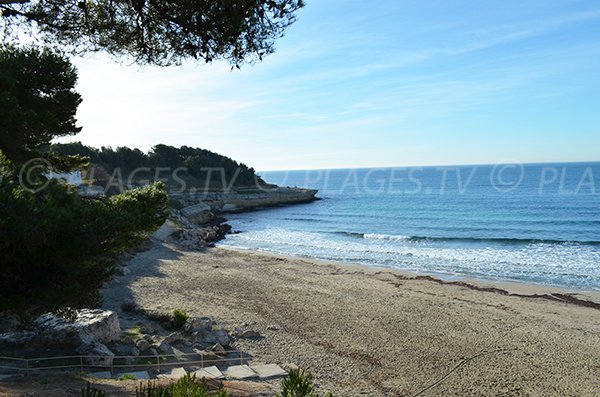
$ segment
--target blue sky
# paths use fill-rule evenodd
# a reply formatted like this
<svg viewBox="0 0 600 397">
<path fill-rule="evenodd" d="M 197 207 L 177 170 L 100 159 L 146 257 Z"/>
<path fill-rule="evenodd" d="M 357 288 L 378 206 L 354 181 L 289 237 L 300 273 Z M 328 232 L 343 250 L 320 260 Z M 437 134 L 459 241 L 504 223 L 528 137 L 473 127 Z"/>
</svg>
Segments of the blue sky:
<svg viewBox="0 0 600 397">
<path fill-rule="evenodd" d="M 224 63 L 157 68 L 120 65 L 98 56 L 74 60 L 81 74 L 78 89 L 84 99 L 77 115 L 84 131 L 74 138 L 92 146 L 130 146 L 146 150 L 157 143 L 203 147 L 235 158 L 259 170 L 488 163 L 511 161 L 535 162 L 600 160 L 600 2 L 571 0 L 533 1 L 365 1 L 308 0 L 295 23 L 277 43 L 277 52 L 260 63 L 233 71 Z"/>
</svg>

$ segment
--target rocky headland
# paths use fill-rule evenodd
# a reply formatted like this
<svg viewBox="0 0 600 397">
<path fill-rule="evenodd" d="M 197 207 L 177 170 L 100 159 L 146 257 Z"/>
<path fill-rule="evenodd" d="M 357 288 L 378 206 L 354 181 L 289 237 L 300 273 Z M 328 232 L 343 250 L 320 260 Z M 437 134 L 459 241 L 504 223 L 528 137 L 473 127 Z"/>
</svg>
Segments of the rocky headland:
<svg viewBox="0 0 600 397">
<path fill-rule="evenodd" d="M 286 187 L 271 187 L 262 189 L 241 189 L 229 192 L 187 192 L 170 194 L 170 199 L 173 206 L 170 219 L 164 227 L 156 233 L 162 240 L 167 238 L 181 248 L 192 250 L 214 246 L 215 242 L 225 238 L 226 234 L 231 233 L 232 229 L 223 216 L 229 213 L 236 213 L 280 206 L 309 203 L 318 199 L 316 196 L 317 190 Z"/>
</svg>

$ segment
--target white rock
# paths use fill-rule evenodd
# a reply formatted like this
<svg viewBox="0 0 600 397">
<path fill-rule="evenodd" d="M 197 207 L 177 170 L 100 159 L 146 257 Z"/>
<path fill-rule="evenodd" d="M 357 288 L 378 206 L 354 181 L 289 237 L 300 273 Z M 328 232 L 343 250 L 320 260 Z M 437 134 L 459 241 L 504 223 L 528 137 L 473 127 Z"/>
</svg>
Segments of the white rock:
<svg viewBox="0 0 600 397">
<path fill-rule="evenodd" d="M 83 309 L 77 312 L 73 322 L 50 313 L 42 315 L 35 320 L 34 324 L 37 330 L 46 340 L 56 342 L 69 342 L 75 345 L 86 344 L 92 344 L 95 342 L 106 343 L 118 340 L 121 334 L 121 331 L 117 314 L 111 311 Z"/>
</svg>

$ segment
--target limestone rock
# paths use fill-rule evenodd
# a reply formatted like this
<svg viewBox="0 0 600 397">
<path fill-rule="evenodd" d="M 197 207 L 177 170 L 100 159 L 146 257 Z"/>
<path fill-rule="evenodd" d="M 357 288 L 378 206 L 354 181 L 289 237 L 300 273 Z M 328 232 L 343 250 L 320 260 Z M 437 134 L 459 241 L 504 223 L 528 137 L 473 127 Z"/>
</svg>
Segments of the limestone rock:
<svg viewBox="0 0 600 397">
<path fill-rule="evenodd" d="M 38 333 L 48 342 L 69 343 L 77 346 L 81 344 L 106 343 L 118 340 L 120 337 L 121 331 L 117 314 L 111 311 L 83 309 L 76 312 L 74 320 L 69 320 L 50 313 L 42 315 L 34 321 L 34 325 Z"/>
<path fill-rule="evenodd" d="M 262 337 L 260 333 L 256 331 L 252 330 L 245 330 L 237 327 L 233 333 L 233 336 L 240 339 L 258 339 Z"/>
<path fill-rule="evenodd" d="M 170 334 L 164 339 L 165 344 L 166 343 L 172 344 L 178 342 L 182 342 L 186 341 L 186 339 L 181 332 L 174 332 Z"/>
<path fill-rule="evenodd" d="M 195 317 L 193 318 L 189 318 L 184 326 L 184 330 L 191 333 L 196 332 L 208 332 L 212 331 L 213 322 L 210 318 L 206 317 Z"/>
<path fill-rule="evenodd" d="M 215 344 L 219 344 L 223 346 L 229 346 L 232 341 L 230 335 L 226 331 L 222 329 L 217 330 L 201 332 L 195 332 L 196 341 L 201 343 L 210 345 Z"/>
<path fill-rule="evenodd" d="M 114 358 L 114 354 L 108 347 L 100 343 L 96 343 L 92 348 L 88 355 L 86 356 L 85 360 L 88 365 L 102 367 L 109 367 L 112 365 Z"/>
</svg>

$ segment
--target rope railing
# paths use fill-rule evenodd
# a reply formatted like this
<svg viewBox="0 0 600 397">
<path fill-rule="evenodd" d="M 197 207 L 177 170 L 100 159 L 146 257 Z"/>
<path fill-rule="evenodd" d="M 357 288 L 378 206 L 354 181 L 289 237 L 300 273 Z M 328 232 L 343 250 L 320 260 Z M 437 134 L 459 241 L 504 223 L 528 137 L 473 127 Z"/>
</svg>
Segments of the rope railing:
<svg viewBox="0 0 600 397">
<path fill-rule="evenodd" d="M 33 372 L 40 371 L 61 370 L 70 369 L 102 371 L 110 371 L 111 375 L 117 370 L 135 369 L 139 370 L 156 370 L 159 374 L 167 368 L 183 366 L 203 368 L 211 366 L 219 366 L 242 365 L 251 359 L 250 355 L 238 350 L 227 350 L 219 353 L 206 352 L 150 355 L 128 356 L 117 355 L 113 356 L 83 355 L 30 358 L 29 359 L 0 356 L 0 369 L 8 370 L 23 373 L 28 376 Z M 90 364 L 89 361 L 107 359 L 112 358 L 110 364 Z M 53 363 L 57 365 L 50 365 L 40 366 L 40 363 Z M 70 365 L 69 361 L 74 361 Z"/>
</svg>

